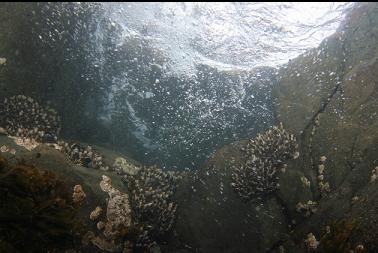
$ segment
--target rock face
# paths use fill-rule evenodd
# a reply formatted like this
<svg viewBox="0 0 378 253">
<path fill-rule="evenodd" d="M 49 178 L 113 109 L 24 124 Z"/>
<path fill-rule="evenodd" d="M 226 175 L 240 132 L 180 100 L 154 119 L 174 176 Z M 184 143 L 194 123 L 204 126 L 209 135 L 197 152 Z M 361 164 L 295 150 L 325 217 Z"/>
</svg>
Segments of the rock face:
<svg viewBox="0 0 378 253">
<path fill-rule="evenodd" d="M 6 153 L 1 153 L 0 162 L 0 186 L 1 196 L 0 212 L 2 219 L 8 220 L 7 224 L 2 223 L 0 230 L 0 252 L 23 252 L 26 247 L 32 252 L 43 252 L 60 250 L 77 249 L 82 248 L 82 252 L 102 252 L 98 247 L 81 245 L 81 238 L 88 229 L 97 230 L 96 224 L 89 217 L 96 205 L 106 206 L 106 194 L 101 190 L 99 183 L 104 173 L 113 179 L 113 185 L 120 189 L 124 188 L 120 178 L 109 172 L 85 168 L 71 163 L 64 154 L 57 150 L 44 144 L 40 145 L 31 151 L 15 144 L 12 139 L 5 136 L 0 136 L 0 143 L 16 150 L 16 154 Z M 33 220 L 32 224 L 28 223 L 29 218 Z M 8 233 L 5 229 L 15 232 Z M 33 245 L 26 244 L 33 241 Z"/>
<path fill-rule="evenodd" d="M 361 202 L 358 207 L 350 207 L 351 199 L 357 194 L 369 192 L 372 186 L 368 185 L 371 174 L 377 163 L 378 127 L 378 85 L 376 81 L 378 77 L 378 45 L 377 41 L 378 29 L 378 5 L 374 3 L 357 4 L 345 21 L 334 35 L 326 39 L 319 47 L 295 59 L 280 71 L 280 83 L 273 92 L 276 102 L 277 117 L 290 131 L 301 137 L 300 149 L 304 154 L 298 163 L 291 165 L 293 169 L 304 173 L 312 181 L 311 185 L 315 200 L 319 200 L 319 207 L 316 215 L 298 227 L 298 233 L 304 233 L 317 232 L 317 238 L 322 235 L 326 224 L 333 224 L 346 215 L 350 218 L 346 219 L 346 225 L 338 225 L 337 229 L 340 234 L 349 228 L 363 216 L 368 216 L 364 211 L 360 213 L 356 209 L 362 208 Z M 342 240 L 351 244 L 349 248 L 344 245 L 342 250 L 353 249 L 358 245 L 358 240 L 366 240 L 364 233 L 368 228 L 361 227 L 360 235 L 350 233 Z M 377 210 L 374 203 L 369 201 L 363 204 L 366 211 Z M 325 251 L 331 249 L 327 243 L 320 241 L 321 252 L 343 252 L 341 251 Z M 369 248 L 365 247 L 365 252 L 375 252 L 377 245 L 373 243 Z M 365 197 L 370 200 L 376 198 L 374 194 Z M 330 190 L 330 193 L 323 197 L 324 190 Z M 329 182 L 329 189 L 323 188 Z M 369 216 L 373 221 L 378 217 Z M 328 159 L 320 159 L 324 154 Z M 369 226 L 372 231 L 376 231 L 376 225 L 373 229 Z"/>
<path fill-rule="evenodd" d="M 317 248 L 317 252 L 346 252 L 350 250 L 368 252 L 377 251 L 377 218 L 377 206 L 376 181 L 370 183 L 378 163 L 378 83 L 378 5 L 374 3 L 362 3 L 356 5 L 335 34 L 322 42 L 320 46 L 298 57 L 279 70 L 278 84 L 273 90 L 277 122 L 282 122 L 286 129 L 297 137 L 300 155 L 298 159 L 288 162 L 286 172 L 280 176 L 278 190 L 275 195 L 262 201 L 242 202 L 229 187 L 230 177 L 229 162 L 242 159 L 240 149 L 247 144 L 244 140 L 224 147 L 216 152 L 205 167 L 187 182 L 191 190 L 182 189 L 182 202 L 178 205 L 186 207 L 179 209 L 176 231 L 185 237 L 184 241 L 187 246 L 200 252 L 305 252 Z"/>
</svg>

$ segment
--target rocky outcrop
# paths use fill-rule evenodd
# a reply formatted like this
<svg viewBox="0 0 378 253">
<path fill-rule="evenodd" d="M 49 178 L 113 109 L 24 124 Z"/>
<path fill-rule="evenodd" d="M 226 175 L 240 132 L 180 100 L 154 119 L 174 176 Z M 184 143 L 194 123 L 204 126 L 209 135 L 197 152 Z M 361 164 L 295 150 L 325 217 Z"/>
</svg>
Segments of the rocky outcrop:
<svg viewBox="0 0 378 253">
<path fill-rule="evenodd" d="M 310 179 L 313 198 L 320 202 L 315 215 L 297 227 L 297 250 L 302 248 L 299 237 L 305 238 L 305 234 L 316 231 L 316 237 L 323 235 L 326 224 L 336 224 L 332 236 L 326 235 L 324 240 L 320 240 L 320 252 L 344 252 L 341 250 L 353 250 L 360 242 L 364 241 L 368 230 L 376 231 L 376 227 L 362 225 L 360 218 L 373 220 L 377 218 L 368 210 L 377 210 L 374 203 L 375 194 L 368 193 L 372 186 L 368 185 L 371 174 L 377 163 L 378 127 L 378 86 L 376 80 L 378 80 L 378 45 L 377 41 L 378 29 L 378 5 L 374 3 L 357 4 L 335 34 L 327 39 L 317 48 L 295 59 L 280 71 L 281 79 L 274 92 L 276 103 L 277 118 L 284 123 L 287 128 L 300 137 L 300 149 L 304 155 L 299 159 L 298 163 L 289 164 L 293 169 L 303 173 Z M 359 202 L 351 208 L 351 201 L 356 195 L 370 200 L 363 204 Z M 365 247 L 364 252 L 375 252 L 377 245 L 371 242 L 369 247 Z M 338 238 L 339 249 L 330 247 L 331 239 Z M 357 226 L 360 230 L 360 235 L 352 232 Z M 325 155 L 327 159 L 319 163 L 319 158 Z M 339 234 L 344 233 L 342 241 Z M 294 246 L 290 246 L 294 253 Z"/>
<path fill-rule="evenodd" d="M 356 5 L 335 34 L 324 40 L 318 48 L 309 51 L 290 62 L 279 70 L 278 85 L 272 90 L 275 102 L 276 122 L 283 122 L 284 127 L 298 139 L 300 158 L 288 162 L 286 173 L 280 174 L 278 191 L 273 195 L 263 201 L 241 202 L 229 185 L 231 178 L 229 164 L 242 160 L 241 149 L 246 146 L 246 141 L 240 141 L 223 147 L 212 156 L 206 166 L 187 182 L 189 190 L 181 189 L 183 208 L 178 210 L 178 223 L 175 230 L 180 234 L 185 235 L 183 240 L 188 250 L 203 252 L 285 252 L 298 253 L 316 249 L 319 252 L 347 252 L 351 250 L 355 252 L 377 252 L 377 226 L 374 222 L 377 218 L 377 197 L 375 191 L 376 183 L 374 177 L 377 164 L 378 142 L 378 88 L 376 80 L 378 80 L 378 29 L 378 5 L 374 3 L 362 3 Z"/>
<path fill-rule="evenodd" d="M 88 230 L 97 230 L 96 224 L 90 218 L 90 214 L 97 205 L 106 206 L 106 195 L 101 189 L 99 184 L 104 174 L 111 178 L 114 186 L 120 189 L 124 188 L 120 178 L 111 172 L 106 172 L 87 168 L 73 164 L 64 154 L 47 145 L 42 144 L 30 151 L 14 143 L 12 139 L 5 136 L 0 136 L 0 144 L 16 150 L 15 154 L 8 152 L 0 153 L 0 189 L 2 193 L 0 209 L 0 219 L 7 220 L 6 224 L 2 222 L 0 230 L 0 252 L 24 252 L 25 246 L 32 252 L 43 252 L 50 250 L 57 252 L 64 252 L 74 247 L 76 250 L 80 249 L 84 252 L 102 252 L 98 248 L 92 245 L 81 245 L 81 239 Z M 27 243 L 33 241 L 33 246 Z M 107 154 L 112 153 L 108 149 Z M 9 228 L 8 232 L 4 231 Z"/>
</svg>

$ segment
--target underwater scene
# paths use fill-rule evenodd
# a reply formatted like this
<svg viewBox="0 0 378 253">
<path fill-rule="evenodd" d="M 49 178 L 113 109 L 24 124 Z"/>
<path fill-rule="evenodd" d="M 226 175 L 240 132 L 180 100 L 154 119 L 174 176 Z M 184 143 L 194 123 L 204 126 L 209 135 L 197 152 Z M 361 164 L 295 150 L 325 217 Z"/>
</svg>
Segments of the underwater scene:
<svg viewBox="0 0 378 253">
<path fill-rule="evenodd" d="M 62 2 L 4 3 L 0 4 L 0 253 L 310 253 L 378 253 L 378 4 L 373 2 L 144 2 Z"/>
</svg>

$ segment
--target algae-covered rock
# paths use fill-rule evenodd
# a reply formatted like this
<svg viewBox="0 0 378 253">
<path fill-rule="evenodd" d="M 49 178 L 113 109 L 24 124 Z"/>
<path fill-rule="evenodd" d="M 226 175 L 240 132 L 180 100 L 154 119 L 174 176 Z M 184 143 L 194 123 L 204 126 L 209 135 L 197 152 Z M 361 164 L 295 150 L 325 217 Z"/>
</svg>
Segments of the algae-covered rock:
<svg viewBox="0 0 378 253">
<path fill-rule="evenodd" d="M 5 252 L 16 250 L 23 253 L 26 248 L 31 252 L 42 252 L 55 248 L 68 247 L 72 245 L 76 236 L 76 233 L 80 231 L 79 221 L 75 219 L 75 210 L 72 204 L 70 192 L 66 185 L 56 177 L 53 172 L 39 169 L 33 166 L 21 165 L 13 166 L 2 163 L 0 177 L 0 190 L 1 194 L 0 215 L 1 224 L 0 229 L 0 237 L 1 245 L 7 249 Z"/>
<path fill-rule="evenodd" d="M 24 252 L 23 249 L 29 248 L 31 252 L 46 252 L 50 250 L 80 249 L 84 252 L 100 252 L 100 249 L 90 245 L 82 246 L 81 239 L 89 229 L 97 230 L 96 224 L 90 219 L 90 214 L 97 205 L 106 206 L 106 195 L 101 189 L 99 185 L 102 175 L 106 174 L 113 179 L 113 185 L 125 190 L 120 178 L 110 172 L 90 169 L 73 164 L 63 153 L 49 146 L 42 144 L 31 151 L 17 145 L 9 138 L 5 136 L 0 136 L 0 145 L 4 144 L 17 150 L 16 154 L 2 153 L 7 159 L 0 157 L 0 189 L 1 193 L 0 210 L 0 219 L 4 221 L 0 227 L 0 249 L 6 248 L 5 252 L 12 252 L 11 248 L 14 248 L 15 252 Z M 75 198 L 80 200 L 80 205 L 74 203 Z M 83 191 L 86 197 L 84 198 Z"/>
</svg>

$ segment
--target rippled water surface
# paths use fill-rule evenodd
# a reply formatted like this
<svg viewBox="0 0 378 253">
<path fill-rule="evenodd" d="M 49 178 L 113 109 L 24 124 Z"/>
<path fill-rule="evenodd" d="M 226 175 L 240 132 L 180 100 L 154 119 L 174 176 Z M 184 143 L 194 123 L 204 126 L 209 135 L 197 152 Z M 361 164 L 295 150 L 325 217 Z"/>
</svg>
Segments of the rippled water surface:
<svg viewBox="0 0 378 253">
<path fill-rule="evenodd" d="M 103 6 L 108 9 L 110 19 L 114 22 L 121 25 L 125 36 L 140 36 L 145 38 L 158 48 L 162 49 L 170 59 L 172 71 L 186 72 L 194 69 L 194 64 L 203 63 L 224 68 L 252 68 L 258 66 L 277 66 L 284 63 L 302 53 L 307 49 L 315 47 L 326 37 L 332 34 L 337 28 L 347 9 L 353 5 L 352 3 L 337 2 L 319 3 L 276 3 L 263 2 L 259 3 L 142 3 L 108 3 Z"/>
</svg>

